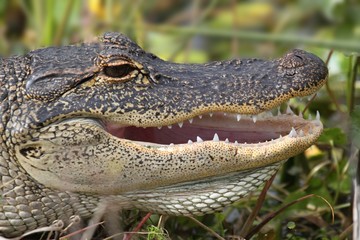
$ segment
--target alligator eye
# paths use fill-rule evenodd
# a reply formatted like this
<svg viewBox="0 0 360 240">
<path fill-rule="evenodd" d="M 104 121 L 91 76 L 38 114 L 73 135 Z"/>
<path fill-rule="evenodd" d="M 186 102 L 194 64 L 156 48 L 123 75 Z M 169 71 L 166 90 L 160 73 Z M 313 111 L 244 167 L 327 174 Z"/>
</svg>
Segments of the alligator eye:
<svg viewBox="0 0 360 240">
<path fill-rule="evenodd" d="M 114 78 L 122 78 L 129 74 L 130 73 L 135 69 L 134 67 L 128 64 L 121 64 L 123 65 L 112 66 L 108 66 L 104 67 L 103 71 L 106 76 Z"/>
</svg>

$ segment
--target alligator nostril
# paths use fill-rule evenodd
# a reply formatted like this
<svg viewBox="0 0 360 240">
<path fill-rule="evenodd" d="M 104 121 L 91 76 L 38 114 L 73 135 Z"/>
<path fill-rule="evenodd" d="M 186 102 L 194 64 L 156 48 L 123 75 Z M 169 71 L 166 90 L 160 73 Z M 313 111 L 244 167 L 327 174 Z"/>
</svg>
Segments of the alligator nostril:
<svg viewBox="0 0 360 240">
<path fill-rule="evenodd" d="M 291 77 L 295 75 L 295 72 L 287 72 L 286 75 L 287 76 Z"/>
<path fill-rule="evenodd" d="M 298 58 L 299 60 L 303 61 L 304 60 L 302 56 L 295 54 L 294 56 Z"/>
<path fill-rule="evenodd" d="M 300 67 L 305 65 L 305 61 L 303 57 L 302 56 L 295 53 L 290 53 L 286 55 L 285 55 L 282 60 L 280 64 L 283 67 L 289 69 Z"/>
</svg>

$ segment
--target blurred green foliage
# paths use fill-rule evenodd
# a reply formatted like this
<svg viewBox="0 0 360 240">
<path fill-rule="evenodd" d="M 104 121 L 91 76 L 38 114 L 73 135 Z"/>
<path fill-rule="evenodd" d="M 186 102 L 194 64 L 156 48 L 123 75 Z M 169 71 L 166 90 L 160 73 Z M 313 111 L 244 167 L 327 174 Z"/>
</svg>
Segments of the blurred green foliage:
<svg viewBox="0 0 360 240">
<path fill-rule="evenodd" d="M 359 133 L 351 139 L 349 131 L 349 117 L 352 112 L 354 116 L 359 116 L 360 109 L 355 107 L 359 102 L 359 93 L 360 13 L 360 3 L 356 0 L 297 0 L 293 1 L 277 0 L 270 1 L 204 0 L 187 1 L 175 0 L 168 1 L 152 0 L 94 0 L 84 1 L 64 0 L 60 1 L 50 0 L 20 0 L 4 1 L 0 2 L 0 56 L 7 56 L 17 54 L 23 54 L 30 50 L 51 45 L 62 45 L 92 40 L 106 31 L 116 31 L 125 33 L 145 49 L 165 59 L 181 62 L 204 62 L 235 57 L 255 57 L 268 58 L 278 56 L 292 48 L 300 48 L 313 52 L 325 60 L 331 50 L 334 50 L 329 62 L 330 76 L 328 86 L 320 91 L 304 115 L 315 114 L 316 110 L 320 111 L 325 130 L 317 145 L 310 148 L 303 154 L 289 160 L 285 165 L 268 192 L 268 196 L 254 224 L 261 222 L 265 215 L 279 208 L 283 205 L 308 194 L 317 194 L 332 204 L 336 219 L 332 222 L 331 211 L 326 202 L 319 198 L 309 198 L 288 208 L 280 214 L 276 216 L 255 235 L 254 239 L 343 239 L 350 238 L 352 220 L 350 207 L 351 177 L 348 172 L 349 166 L 349 147 L 354 138 L 359 144 Z M 224 237 L 239 236 L 245 221 L 258 199 L 255 195 L 242 200 L 218 214 L 205 216 L 197 219 Z M 211 239 L 210 233 L 185 217 L 176 218 L 170 217 L 164 226 L 172 239 Z M 306 103 L 300 100 L 292 100 L 291 105 L 296 113 L 304 110 Z M 151 236 L 157 240 L 156 234 L 163 234 L 162 229 L 150 228 Z M 137 224 L 133 217 L 128 226 L 131 230 Z M 358 117 L 354 117 L 355 129 L 359 128 Z M 156 224 L 150 221 L 149 225 Z"/>
</svg>

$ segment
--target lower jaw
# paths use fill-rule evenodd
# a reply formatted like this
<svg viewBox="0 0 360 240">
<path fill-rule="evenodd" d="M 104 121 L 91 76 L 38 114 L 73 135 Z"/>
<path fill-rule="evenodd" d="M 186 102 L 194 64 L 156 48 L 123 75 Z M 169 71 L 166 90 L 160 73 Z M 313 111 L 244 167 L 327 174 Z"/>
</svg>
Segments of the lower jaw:
<svg viewBox="0 0 360 240">
<path fill-rule="evenodd" d="M 214 213 L 235 202 L 253 192 L 273 175 L 275 174 L 282 164 L 282 162 L 278 162 L 262 168 L 235 172 L 224 175 L 196 181 L 191 181 L 157 188 L 149 190 L 143 190 L 127 193 L 121 196 L 122 200 L 125 198 L 132 203 L 132 206 L 143 211 L 155 212 L 159 214 L 189 216 L 197 216 Z M 114 196 L 112 200 L 117 201 L 117 197 Z"/>
</svg>

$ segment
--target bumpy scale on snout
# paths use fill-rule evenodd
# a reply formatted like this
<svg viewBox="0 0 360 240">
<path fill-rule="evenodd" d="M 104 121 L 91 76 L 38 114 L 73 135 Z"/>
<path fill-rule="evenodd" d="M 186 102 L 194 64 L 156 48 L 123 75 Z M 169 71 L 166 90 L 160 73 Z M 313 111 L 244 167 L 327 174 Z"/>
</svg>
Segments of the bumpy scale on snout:
<svg viewBox="0 0 360 240">
<path fill-rule="evenodd" d="M 51 224 L 55 219 L 68 222 L 71 215 L 90 216 L 101 199 L 124 207 L 178 215 L 198 215 L 216 211 L 254 190 L 276 172 L 282 161 L 303 151 L 314 143 L 322 131 L 322 125 L 319 116 L 313 120 L 306 120 L 289 112 L 275 116 L 264 112 L 293 97 L 309 95 L 317 91 L 324 83 L 327 77 L 327 68 L 319 58 L 302 50 L 293 50 L 281 58 L 273 60 L 248 59 L 198 64 L 177 64 L 164 61 L 146 52 L 122 34 L 106 33 L 100 42 L 80 45 L 36 50 L 22 57 L 9 58 L 1 62 L 1 106 L 4 111 L 1 125 L 3 140 L 1 147 L 3 154 L 0 158 L 3 204 L 0 208 L 0 233 L 5 236 L 16 236 L 33 229 Z"/>
</svg>

